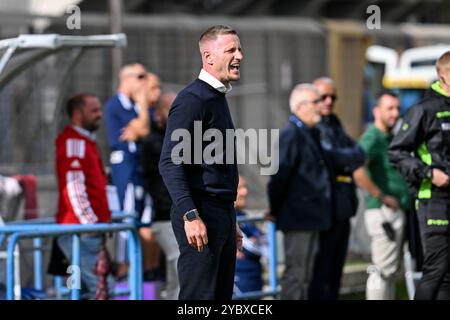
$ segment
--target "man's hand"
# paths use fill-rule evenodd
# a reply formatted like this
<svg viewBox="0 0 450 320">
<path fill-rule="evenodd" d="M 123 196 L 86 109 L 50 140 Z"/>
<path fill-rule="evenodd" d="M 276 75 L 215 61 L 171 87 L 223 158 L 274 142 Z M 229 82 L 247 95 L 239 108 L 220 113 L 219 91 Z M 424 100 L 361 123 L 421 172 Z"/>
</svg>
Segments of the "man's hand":
<svg viewBox="0 0 450 320">
<path fill-rule="evenodd" d="M 186 236 L 189 244 L 193 246 L 197 247 L 199 252 L 203 251 L 203 247 L 208 244 L 207 232 L 206 227 L 201 218 L 199 217 L 192 221 L 185 221 L 184 226 Z"/>
<path fill-rule="evenodd" d="M 449 177 L 446 173 L 439 169 L 435 168 L 432 171 L 432 182 L 435 186 L 440 187 L 447 187 L 449 184 Z"/>
<path fill-rule="evenodd" d="M 128 125 L 127 127 L 123 128 L 121 134 L 119 138 L 120 141 L 125 141 L 132 142 L 138 140 L 139 136 L 136 132 L 132 125 Z M 132 121 L 134 121 L 133 119 Z"/>
<path fill-rule="evenodd" d="M 239 226 L 236 222 L 236 239 L 237 249 L 240 251 L 242 251 L 243 242 L 243 238 L 242 231 L 241 231 Z"/>
<path fill-rule="evenodd" d="M 400 207 L 399 200 L 392 196 L 388 195 L 382 195 L 380 199 L 381 202 L 388 207 L 395 211 Z"/>
<path fill-rule="evenodd" d="M 149 105 L 148 104 L 148 97 L 149 85 L 149 81 L 148 77 L 145 79 L 140 80 L 137 85 L 131 93 L 131 98 L 137 103 L 143 103 L 141 107 Z"/>
<path fill-rule="evenodd" d="M 148 107 L 149 103 L 148 102 L 148 93 L 146 89 L 147 88 L 142 88 L 134 93 L 133 95 L 133 99 L 137 105 L 138 108 L 140 112 L 145 112 Z"/>
</svg>

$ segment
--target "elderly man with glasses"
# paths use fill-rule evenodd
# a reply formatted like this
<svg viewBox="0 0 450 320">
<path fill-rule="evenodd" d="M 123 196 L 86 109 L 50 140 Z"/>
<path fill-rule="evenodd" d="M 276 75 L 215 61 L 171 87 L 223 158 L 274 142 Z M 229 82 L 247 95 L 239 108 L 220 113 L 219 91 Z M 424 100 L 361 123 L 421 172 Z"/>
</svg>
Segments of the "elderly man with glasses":
<svg viewBox="0 0 450 320">
<path fill-rule="evenodd" d="M 290 300 L 307 299 L 308 287 L 311 280 L 315 249 L 318 241 L 319 231 L 329 229 L 331 225 L 332 213 L 332 184 L 331 180 L 333 176 L 328 159 L 320 143 L 320 133 L 316 126 L 321 119 L 320 110 L 323 100 L 315 87 L 311 84 L 299 84 L 292 90 L 289 103 L 292 114 L 289 118 L 288 125 L 280 132 L 279 147 L 279 171 L 271 177 L 268 186 L 268 194 L 270 209 L 267 218 L 274 220 L 278 229 L 282 231 L 284 235 L 285 269 L 281 282 L 281 298 Z"/>
</svg>

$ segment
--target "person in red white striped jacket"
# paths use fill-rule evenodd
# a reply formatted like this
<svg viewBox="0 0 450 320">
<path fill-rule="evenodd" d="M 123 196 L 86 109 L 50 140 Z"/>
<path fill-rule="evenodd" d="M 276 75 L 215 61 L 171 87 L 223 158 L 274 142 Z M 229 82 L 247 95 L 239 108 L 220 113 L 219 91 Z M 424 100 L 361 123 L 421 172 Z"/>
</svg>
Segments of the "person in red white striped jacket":
<svg viewBox="0 0 450 320">
<path fill-rule="evenodd" d="M 66 109 L 70 122 L 57 137 L 56 142 L 56 161 L 55 161 L 59 192 L 58 209 L 56 220 L 58 224 L 91 224 L 105 222 L 109 222 L 111 218 L 111 213 L 108 206 L 106 189 L 107 181 L 99 149 L 95 140 L 95 131 L 99 128 L 102 117 L 101 105 L 99 100 L 95 95 L 88 93 L 80 93 L 73 96 L 68 100 Z M 98 277 L 93 270 L 97 261 L 97 255 L 104 246 L 104 239 L 102 235 L 90 233 L 82 235 L 80 240 L 81 260 L 80 281 L 74 283 L 79 283 L 83 299 L 94 299 L 98 281 Z M 71 235 L 59 237 L 57 243 L 67 258 L 71 258 Z"/>
</svg>

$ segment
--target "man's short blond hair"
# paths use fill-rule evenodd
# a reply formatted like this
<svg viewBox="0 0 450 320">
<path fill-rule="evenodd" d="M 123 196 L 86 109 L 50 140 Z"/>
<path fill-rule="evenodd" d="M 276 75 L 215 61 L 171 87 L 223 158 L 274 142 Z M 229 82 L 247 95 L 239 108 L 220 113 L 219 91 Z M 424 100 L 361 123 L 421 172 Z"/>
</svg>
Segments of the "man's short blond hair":
<svg viewBox="0 0 450 320">
<path fill-rule="evenodd" d="M 230 27 L 231 26 L 223 25 L 215 25 L 210 27 L 207 30 L 201 34 L 199 41 L 199 46 L 200 50 L 205 42 L 209 41 L 213 41 L 216 40 L 219 35 L 231 34 L 236 35 L 237 35 L 237 31 Z"/>
<path fill-rule="evenodd" d="M 450 51 L 448 51 L 446 52 L 440 56 L 436 63 L 436 67 L 438 71 L 444 71 L 444 69 L 449 70 L 450 68 Z"/>
</svg>

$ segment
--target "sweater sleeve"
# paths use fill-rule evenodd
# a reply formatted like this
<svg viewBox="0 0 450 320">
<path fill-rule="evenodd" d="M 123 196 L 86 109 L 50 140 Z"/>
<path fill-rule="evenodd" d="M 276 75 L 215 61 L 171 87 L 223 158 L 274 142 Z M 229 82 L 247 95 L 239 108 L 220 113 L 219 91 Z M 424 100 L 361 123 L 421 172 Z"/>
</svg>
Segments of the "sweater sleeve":
<svg viewBox="0 0 450 320">
<path fill-rule="evenodd" d="M 400 173 L 406 180 L 412 184 L 418 184 L 425 176 L 424 172 L 427 166 L 432 164 L 431 154 L 429 154 L 425 143 L 424 130 L 424 112 L 422 106 L 412 106 L 408 111 L 405 116 L 401 130 L 398 133 L 393 139 L 389 147 L 388 154 L 390 162 L 398 169 Z M 416 153 L 423 159 L 421 159 L 413 155 Z"/>
<path fill-rule="evenodd" d="M 170 110 L 165 137 L 161 154 L 159 165 L 159 170 L 162 177 L 172 199 L 178 209 L 181 215 L 196 207 L 192 198 L 185 172 L 186 168 L 184 162 L 179 162 L 180 158 L 189 158 L 191 161 L 194 156 L 191 152 L 191 146 L 194 142 L 194 121 L 202 121 L 203 117 L 203 111 L 202 102 L 197 96 L 187 93 L 178 95 Z M 179 148 L 181 144 L 187 147 L 183 149 Z M 183 154 L 187 152 L 191 154 Z"/>
<path fill-rule="evenodd" d="M 64 190 L 65 198 L 67 202 L 67 206 L 71 207 L 81 224 L 91 224 L 96 223 L 98 219 L 91 205 L 86 189 L 84 169 L 89 165 L 86 161 L 85 157 L 86 151 L 86 141 L 79 139 L 67 139 L 64 144 L 58 145 L 57 154 L 57 164 L 59 168 L 59 180 L 65 182 Z"/>
</svg>

